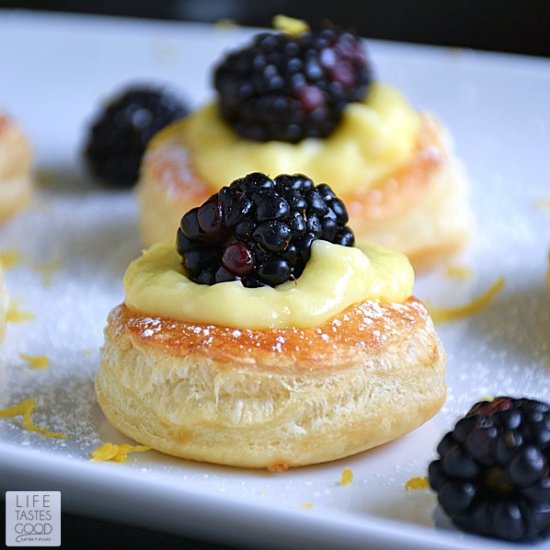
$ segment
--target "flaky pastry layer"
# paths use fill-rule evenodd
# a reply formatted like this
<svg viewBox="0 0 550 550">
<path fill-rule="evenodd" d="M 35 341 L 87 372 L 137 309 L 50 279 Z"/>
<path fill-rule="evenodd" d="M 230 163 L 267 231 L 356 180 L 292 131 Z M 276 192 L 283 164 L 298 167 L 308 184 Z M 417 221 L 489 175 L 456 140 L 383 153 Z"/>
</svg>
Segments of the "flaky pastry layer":
<svg viewBox="0 0 550 550">
<path fill-rule="evenodd" d="M 333 460 L 371 448 L 396 438 L 421 425 L 439 410 L 445 399 L 444 367 L 445 355 L 423 304 L 412 297 L 405 304 L 385 304 L 371 300 L 352 307 L 318 328 L 301 329 L 251 330 L 188 323 L 138 314 L 121 304 L 108 317 L 100 371 L 95 382 L 98 401 L 106 416 L 117 429 L 138 441 L 166 453 L 189 459 L 235 466 L 278 470 Z"/>
<path fill-rule="evenodd" d="M 0 223 L 6 220 L 26 205 L 30 198 L 32 189 L 31 166 L 32 156 L 30 144 L 20 128 L 9 118 L 0 112 Z"/>
<path fill-rule="evenodd" d="M 4 221 L 26 205 L 30 198 L 32 189 L 31 166 L 32 157 L 30 145 L 22 131 L 10 118 L 0 113 L 0 222 Z"/>
</svg>

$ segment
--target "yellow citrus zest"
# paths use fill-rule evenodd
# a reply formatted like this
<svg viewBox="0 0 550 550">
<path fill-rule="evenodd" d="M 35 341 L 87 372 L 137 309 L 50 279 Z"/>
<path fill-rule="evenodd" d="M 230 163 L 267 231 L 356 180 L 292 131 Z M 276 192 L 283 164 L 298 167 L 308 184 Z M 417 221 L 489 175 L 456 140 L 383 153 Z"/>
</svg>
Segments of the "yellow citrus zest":
<svg viewBox="0 0 550 550">
<path fill-rule="evenodd" d="M 229 29 L 236 28 L 240 25 L 234 20 L 229 18 L 223 18 L 218 20 L 214 23 L 214 27 L 225 29 Z"/>
<path fill-rule="evenodd" d="M 39 262 L 27 257 L 24 257 L 22 253 L 15 249 L 11 250 L 0 251 L 0 263 L 4 268 L 9 269 L 21 264 L 31 268 L 39 275 L 40 275 L 45 286 L 50 286 L 53 274 L 57 272 L 62 267 L 63 263 L 61 256 L 56 252 L 50 260 L 43 262 Z"/>
<path fill-rule="evenodd" d="M 35 319 L 35 315 L 29 311 L 24 311 L 20 309 L 19 302 L 12 300 L 8 306 L 8 310 L 6 314 L 6 321 L 13 323 L 21 323 L 31 321 Z"/>
<path fill-rule="evenodd" d="M 446 270 L 445 275 L 449 278 L 460 280 L 466 280 L 470 279 L 472 275 L 472 271 L 470 267 L 463 265 L 459 265 L 455 264 L 453 265 L 449 265 Z"/>
<path fill-rule="evenodd" d="M 20 252 L 16 250 L 7 250 L 3 251 L 0 251 L 0 263 L 5 269 L 9 269 L 15 266 L 22 261 L 22 256 Z"/>
<path fill-rule="evenodd" d="M 350 484 L 353 480 L 353 473 L 351 469 L 349 468 L 344 468 L 340 480 L 340 485 L 346 485 Z"/>
<path fill-rule="evenodd" d="M 63 262 L 61 256 L 57 253 L 49 261 L 43 262 L 33 262 L 30 264 L 32 269 L 33 269 L 41 276 L 44 286 L 51 286 L 52 278 L 55 273 L 61 269 Z"/>
<path fill-rule="evenodd" d="M 19 416 L 23 416 L 23 427 L 29 431 L 36 432 L 50 438 L 55 438 L 66 439 L 67 437 L 65 434 L 48 430 L 33 423 L 32 413 L 36 406 L 36 400 L 31 398 L 24 401 L 16 405 L 0 410 L 0 418 L 9 418 Z"/>
<path fill-rule="evenodd" d="M 405 490 L 409 491 L 410 490 L 424 490 L 429 488 L 429 482 L 428 477 L 424 476 L 422 477 L 413 477 L 406 482 L 405 486 Z"/>
<path fill-rule="evenodd" d="M 43 355 L 30 355 L 23 353 L 19 353 L 20 358 L 24 360 L 33 368 L 37 369 L 41 369 L 45 368 L 49 366 L 49 360 L 47 356 Z"/>
<path fill-rule="evenodd" d="M 535 206 L 539 208 L 546 209 L 550 210 L 550 198 L 539 198 L 534 201 Z"/>
<path fill-rule="evenodd" d="M 460 319 L 478 312 L 488 305 L 500 292 L 504 288 L 505 282 L 504 278 L 500 277 L 485 291 L 476 297 L 469 303 L 459 306 L 447 308 L 440 308 L 427 304 L 429 313 L 434 322 L 441 322 L 452 321 Z"/>
<path fill-rule="evenodd" d="M 142 445 L 118 444 L 107 442 L 93 451 L 91 454 L 91 459 L 93 462 L 112 461 L 121 463 L 122 462 L 126 462 L 128 454 L 136 452 L 146 452 L 152 449 L 151 447 Z"/>
<path fill-rule="evenodd" d="M 305 21 L 280 14 L 273 17 L 273 26 L 275 29 L 290 35 L 293 36 L 298 36 L 309 30 L 309 26 Z"/>
</svg>

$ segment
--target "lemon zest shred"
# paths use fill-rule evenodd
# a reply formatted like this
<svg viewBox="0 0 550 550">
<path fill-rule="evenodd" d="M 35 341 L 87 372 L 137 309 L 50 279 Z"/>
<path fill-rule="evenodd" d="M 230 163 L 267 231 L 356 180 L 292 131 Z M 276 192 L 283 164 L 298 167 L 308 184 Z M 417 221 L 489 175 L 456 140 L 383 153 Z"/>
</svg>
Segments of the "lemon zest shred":
<svg viewBox="0 0 550 550">
<path fill-rule="evenodd" d="M 339 483 L 341 485 L 346 485 L 350 484 L 353 480 L 353 473 L 351 469 L 349 468 L 344 468 Z"/>
<path fill-rule="evenodd" d="M 539 208 L 548 209 L 550 210 L 550 198 L 539 198 L 534 201 L 535 206 Z"/>
<path fill-rule="evenodd" d="M 413 490 L 424 490 L 429 488 L 429 481 L 427 476 L 417 476 L 413 477 L 407 481 L 404 488 L 406 491 Z"/>
<path fill-rule="evenodd" d="M 50 286 L 52 281 L 53 275 L 61 269 L 63 265 L 63 261 L 58 252 L 49 260 L 44 262 L 40 262 L 34 261 L 30 262 L 30 267 L 41 277 L 44 286 Z"/>
<path fill-rule="evenodd" d="M 143 445 L 117 444 L 107 442 L 95 449 L 91 454 L 91 461 L 95 462 L 112 461 L 121 463 L 126 461 L 129 453 L 140 452 L 146 452 L 152 449 L 151 447 Z"/>
<path fill-rule="evenodd" d="M 440 308 L 428 304 L 428 310 L 431 317 L 434 322 L 444 322 L 457 320 L 478 312 L 489 304 L 498 294 L 504 288 L 505 282 L 504 277 L 499 277 L 488 289 L 476 297 L 470 302 L 461 306 L 446 308 Z"/>
<path fill-rule="evenodd" d="M 29 311 L 24 311 L 20 309 L 20 305 L 17 300 L 10 301 L 6 315 L 6 321 L 12 323 L 20 323 L 27 322 L 31 321 L 35 319 L 35 314 Z"/>
<path fill-rule="evenodd" d="M 0 263 L 5 269 L 9 269 L 14 267 L 22 261 L 22 256 L 20 252 L 14 249 L 12 250 L 8 250 L 0 251 Z"/>
<path fill-rule="evenodd" d="M 295 507 L 297 508 L 307 510 L 309 510 L 313 508 L 313 503 L 309 501 L 307 501 Z"/>
<path fill-rule="evenodd" d="M 43 355 L 31 355 L 23 353 L 19 353 L 19 357 L 27 362 L 32 368 L 39 369 L 43 369 L 49 366 L 49 360 L 47 356 Z"/>
<path fill-rule="evenodd" d="M 224 18 L 217 20 L 214 24 L 215 27 L 225 29 L 230 29 L 239 27 L 238 23 L 233 19 L 229 18 Z"/>
<path fill-rule="evenodd" d="M 43 262 L 39 262 L 29 258 L 25 258 L 22 253 L 14 249 L 10 250 L 0 251 L 0 264 L 6 269 L 12 268 L 20 264 L 25 265 L 35 271 L 42 279 L 44 286 L 49 286 L 51 283 L 52 277 L 56 272 L 60 270 L 63 265 L 63 261 L 59 253 L 55 253 L 49 260 Z"/>
<path fill-rule="evenodd" d="M 273 27 L 277 30 L 285 33 L 292 36 L 298 36 L 309 30 L 309 26 L 305 21 L 279 14 L 273 18 Z"/>
<path fill-rule="evenodd" d="M 446 277 L 459 280 L 466 280 L 470 279 L 472 275 L 472 269 L 468 266 L 455 264 L 453 265 L 449 265 L 446 269 L 445 273 Z"/>
<path fill-rule="evenodd" d="M 36 400 L 31 398 L 24 401 L 16 405 L 0 410 L 0 418 L 9 418 L 19 416 L 23 416 L 23 426 L 26 430 L 39 433 L 47 437 L 52 438 L 66 439 L 68 435 L 58 432 L 54 432 L 35 424 L 32 418 L 32 413 L 36 406 Z"/>
</svg>

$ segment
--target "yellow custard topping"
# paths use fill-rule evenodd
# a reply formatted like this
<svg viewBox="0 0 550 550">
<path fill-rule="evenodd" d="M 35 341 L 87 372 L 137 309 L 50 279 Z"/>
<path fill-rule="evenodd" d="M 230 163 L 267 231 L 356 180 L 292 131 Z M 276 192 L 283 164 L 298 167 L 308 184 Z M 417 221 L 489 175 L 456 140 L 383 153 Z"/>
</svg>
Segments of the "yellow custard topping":
<svg viewBox="0 0 550 550">
<path fill-rule="evenodd" d="M 257 142 L 244 139 L 237 134 L 220 118 L 216 103 L 210 103 L 159 133 L 153 140 L 150 147 L 154 148 L 168 137 L 180 140 L 183 147 L 187 148 L 193 161 L 193 167 L 202 180 L 211 184 L 215 191 L 220 187 L 220 182 L 232 181 L 248 173 L 259 171 L 274 177 L 280 174 L 304 173 L 314 181 L 327 183 L 340 195 L 353 190 L 370 186 L 408 161 L 414 151 L 420 122 L 419 116 L 408 104 L 401 94 L 390 86 L 374 82 L 363 102 L 350 103 L 346 108 L 341 123 L 333 133 L 324 139 L 310 138 L 296 144 L 277 141 Z"/>
<path fill-rule="evenodd" d="M 414 272 L 406 256 L 371 243 L 360 248 L 341 246 L 318 240 L 313 242 L 311 256 L 300 278 L 275 287 L 246 288 L 238 281 L 219 283 L 211 286 L 197 284 L 187 278 L 173 242 L 155 244 L 129 265 L 124 277 L 125 303 L 128 308 L 151 315 L 156 315 L 184 321 L 239 328 L 268 329 L 298 327 L 302 328 L 319 326 L 352 305 L 372 298 L 390 302 L 402 302 L 411 296 L 414 280 Z"/>
</svg>

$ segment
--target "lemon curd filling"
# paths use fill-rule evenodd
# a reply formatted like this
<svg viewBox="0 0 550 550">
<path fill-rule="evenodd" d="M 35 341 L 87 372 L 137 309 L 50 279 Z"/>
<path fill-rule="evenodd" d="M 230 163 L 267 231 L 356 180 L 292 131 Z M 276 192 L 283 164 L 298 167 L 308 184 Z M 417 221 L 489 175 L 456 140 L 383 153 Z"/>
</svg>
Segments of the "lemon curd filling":
<svg viewBox="0 0 550 550">
<path fill-rule="evenodd" d="M 304 173 L 315 182 L 327 182 L 338 195 L 370 186 L 407 162 L 413 153 L 420 124 L 420 118 L 397 90 L 385 84 L 373 83 L 363 102 L 350 103 L 345 109 L 342 121 L 334 132 L 326 138 L 308 138 L 297 144 L 276 141 L 258 142 L 243 139 L 220 118 L 216 104 L 210 103 L 159 133 L 152 143 L 152 149 L 167 137 L 172 137 L 190 152 L 194 169 L 203 181 L 210 183 L 214 189 L 219 189 L 220 182 L 236 180 L 244 174 L 259 171 L 270 175 Z"/>
<path fill-rule="evenodd" d="M 128 267 L 124 277 L 125 303 L 128 308 L 151 315 L 156 315 L 184 321 L 239 328 L 268 329 L 297 327 L 303 328 L 320 326 L 353 304 L 372 299 L 390 302 L 403 302 L 411 295 L 414 282 L 414 272 L 406 256 L 371 243 L 359 247 L 346 247 L 319 240 L 312 244 L 311 257 L 302 274 L 298 279 L 273 287 L 246 288 L 238 281 L 218 283 L 211 286 L 198 284 L 187 278 L 179 256 L 172 242 L 158 243 L 147 250 Z"/>
</svg>

